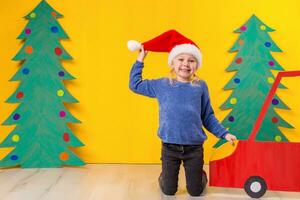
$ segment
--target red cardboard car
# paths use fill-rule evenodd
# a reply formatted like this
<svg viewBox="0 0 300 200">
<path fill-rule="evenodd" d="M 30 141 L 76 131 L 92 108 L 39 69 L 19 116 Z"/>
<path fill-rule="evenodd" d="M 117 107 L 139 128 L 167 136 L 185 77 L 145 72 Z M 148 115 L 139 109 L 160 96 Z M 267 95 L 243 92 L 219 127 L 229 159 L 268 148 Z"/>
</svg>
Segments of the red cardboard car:
<svg viewBox="0 0 300 200">
<path fill-rule="evenodd" d="M 300 71 L 289 71 L 285 72 L 279 72 L 264 103 L 264 104 L 248 140 L 246 141 L 239 141 L 235 151 L 228 157 L 210 162 L 210 172 L 209 174 L 210 186 L 225 187 L 244 188 L 248 195 L 253 198 L 259 198 L 265 194 L 266 190 L 295 191 L 300 191 L 300 143 L 284 142 L 263 142 L 254 140 L 263 120 L 267 110 L 278 86 L 282 77 L 300 76 Z"/>
</svg>

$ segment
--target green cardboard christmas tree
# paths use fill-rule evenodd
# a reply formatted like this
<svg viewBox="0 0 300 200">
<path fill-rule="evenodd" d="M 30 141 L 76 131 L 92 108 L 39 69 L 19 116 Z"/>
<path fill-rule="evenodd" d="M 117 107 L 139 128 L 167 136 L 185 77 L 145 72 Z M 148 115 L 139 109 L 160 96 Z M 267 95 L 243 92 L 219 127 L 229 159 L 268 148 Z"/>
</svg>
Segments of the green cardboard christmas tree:
<svg viewBox="0 0 300 200">
<path fill-rule="evenodd" d="M 255 16 L 254 14 L 246 23 L 235 31 L 237 33 L 241 33 L 238 39 L 230 50 L 230 52 L 237 52 L 237 53 L 233 61 L 226 70 L 229 72 L 236 72 L 230 81 L 224 87 L 225 90 L 232 90 L 231 94 L 221 107 L 222 110 L 231 109 L 230 113 L 225 117 L 222 123 L 228 129 L 230 133 L 235 134 L 239 140 L 247 140 L 249 136 L 257 118 L 268 93 L 274 81 L 274 77 L 271 71 L 274 70 L 278 70 L 285 71 L 282 67 L 274 58 L 271 54 L 271 52 L 282 52 L 278 46 L 274 42 L 271 38 L 268 33 L 274 31 Z M 280 117 L 274 108 L 285 109 L 289 109 L 279 97 L 275 95 L 265 117 L 261 127 L 255 139 L 258 141 L 288 141 L 287 139 L 278 128 L 279 126 L 289 128 L 293 128 L 290 124 Z M 226 142 L 224 139 L 220 139 L 215 145 L 214 147 L 218 147 Z M 287 88 L 280 84 L 278 88 L 285 89 Z"/>
<path fill-rule="evenodd" d="M 75 136 L 66 123 L 80 123 L 65 107 L 64 103 L 75 103 L 79 102 L 66 90 L 63 81 L 75 79 L 61 65 L 60 60 L 70 60 L 72 58 L 61 45 L 59 40 L 69 38 L 56 19 L 63 16 L 53 9 L 47 2 L 43 0 L 36 8 L 25 17 L 29 22 L 18 38 L 24 40 L 24 44 L 13 60 L 17 61 L 21 61 L 21 67 L 16 74 L 12 77 L 11 81 L 20 81 L 18 88 L 7 100 L 8 103 L 18 103 L 18 106 L 3 124 L 6 125 L 16 125 L 14 129 L 9 134 L 0 145 L 0 147 L 14 147 L 12 151 L 0 161 L 0 167 L 20 166 L 24 168 L 60 167 L 64 165 L 81 166 L 85 163 L 68 148 L 84 146 Z"/>
</svg>

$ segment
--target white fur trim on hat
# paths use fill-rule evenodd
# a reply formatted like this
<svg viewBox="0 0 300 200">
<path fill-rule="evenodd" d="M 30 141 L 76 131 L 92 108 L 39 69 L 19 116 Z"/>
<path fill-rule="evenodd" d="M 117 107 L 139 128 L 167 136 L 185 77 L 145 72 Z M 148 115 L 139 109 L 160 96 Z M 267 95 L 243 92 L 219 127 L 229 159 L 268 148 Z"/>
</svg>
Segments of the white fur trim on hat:
<svg viewBox="0 0 300 200">
<path fill-rule="evenodd" d="M 133 40 L 130 40 L 127 42 L 127 46 L 130 51 L 132 51 L 139 50 L 141 47 L 141 43 L 137 41 Z"/>
<path fill-rule="evenodd" d="M 168 63 L 171 67 L 172 61 L 177 55 L 184 53 L 187 53 L 193 55 L 197 61 L 197 68 L 199 68 L 201 66 L 202 62 L 202 55 L 199 49 L 195 45 L 191 44 L 179 44 L 181 45 L 177 45 L 170 51 L 168 59 Z"/>
</svg>

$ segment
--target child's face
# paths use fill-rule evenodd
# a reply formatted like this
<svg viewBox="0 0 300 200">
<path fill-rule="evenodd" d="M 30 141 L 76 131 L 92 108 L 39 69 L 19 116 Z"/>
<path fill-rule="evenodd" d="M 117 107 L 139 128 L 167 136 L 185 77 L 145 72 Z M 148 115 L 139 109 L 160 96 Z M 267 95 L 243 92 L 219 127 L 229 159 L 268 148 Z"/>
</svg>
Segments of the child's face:
<svg viewBox="0 0 300 200">
<path fill-rule="evenodd" d="M 173 59 L 171 65 L 175 72 L 177 77 L 176 77 L 178 81 L 182 81 L 186 82 L 190 81 L 192 77 L 196 71 L 197 67 L 197 61 L 194 57 L 193 55 L 184 53 L 182 54 L 180 54 Z"/>
</svg>

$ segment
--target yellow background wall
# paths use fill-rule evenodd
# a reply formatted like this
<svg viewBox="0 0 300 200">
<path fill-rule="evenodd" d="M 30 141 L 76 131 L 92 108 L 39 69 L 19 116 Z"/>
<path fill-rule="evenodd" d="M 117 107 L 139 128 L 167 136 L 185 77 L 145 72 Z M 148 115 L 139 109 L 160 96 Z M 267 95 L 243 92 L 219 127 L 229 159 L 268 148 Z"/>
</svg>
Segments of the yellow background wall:
<svg viewBox="0 0 300 200">
<path fill-rule="evenodd" d="M 71 126 L 75 133 L 87 146 L 75 150 L 87 163 L 160 163 L 160 141 L 156 135 L 158 124 L 158 106 L 155 100 L 133 94 L 128 88 L 129 71 L 136 57 L 136 53 L 129 52 L 126 47 L 127 40 L 134 39 L 143 42 L 169 29 L 174 28 L 196 42 L 200 47 L 204 56 L 202 69 L 197 73 L 201 78 L 207 81 L 216 115 L 221 121 L 229 111 L 221 111 L 219 107 L 231 93 L 221 90 L 234 73 L 226 73 L 225 69 L 236 55 L 227 52 L 239 35 L 232 32 L 244 23 L 254 13 L 264 22 L 278 31 L 269 34 L 284 52 L 273 54 L 279 63 L 287 70 L 300 70 L 300 1 L 296 0 L 275 1 L 271 0 L 168 0 L 153 0 L 149 1 L 131 0 L 48 0 L 48 3 L 65 16 L 59 22 L 72 39 L 61 42 L 75 60 L 69 62 L 62 62 L 66 69 L 78 79 L 66 83 L 69 90 L 81 103 L 67 106 L 71 112 L 84 123 Z M 7 82 L 12 77 L 19 67 L 19 63 L 10 60 L 21 47 L 21 42 L 16 39 L 27 23 L 22 17 L 29 13 L 41 0 L 15 0 L 0 2 L 0 10 L 0 122 L 4 121 L 17 105 L 4 103 L 17 87 L 18 82 Z M 293 111 L 279 111 L 282 117 L 295 126 L 294 130 L 282 129 L 290 139 L 300 142 L 300 124 L 300 105 L 299 78 L 287 79 L 282 81 L 289 89 L 278 93 L 285 103 L 291 107 Z M 157 78 L 168 75 L 169 69 L 167 62 L 167 54 L 149 53 L 144 72 L 144 78 Z M 216 140 L 211 134 L 205 145 L 205 157 L 206 163 L 211 155 L 211 147 Z M 214 158 L 221 157 L 233 150 L 230 145 L 225 145 L 214 153 Z M 0 141 L 2 141 L 13 128 L 12 126 L 0 126 Z M 0 156 L 3 157 L 10 149 L 0 149 Z"/>
</svg>

